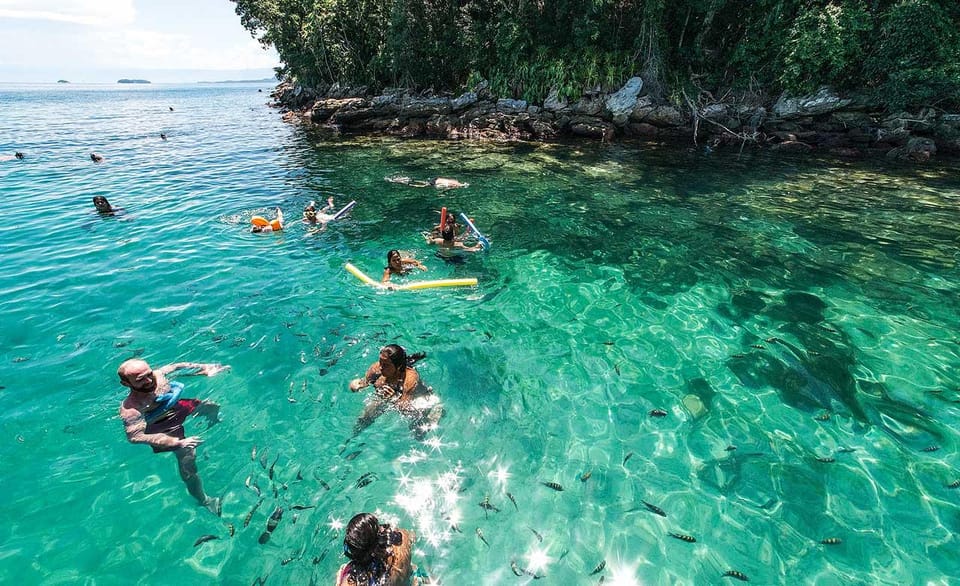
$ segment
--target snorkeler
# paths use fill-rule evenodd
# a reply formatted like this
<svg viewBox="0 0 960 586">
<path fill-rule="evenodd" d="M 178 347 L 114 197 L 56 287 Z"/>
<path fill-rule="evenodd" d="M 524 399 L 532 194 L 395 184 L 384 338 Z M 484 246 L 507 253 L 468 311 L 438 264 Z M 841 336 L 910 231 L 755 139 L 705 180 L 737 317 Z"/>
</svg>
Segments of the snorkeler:
<svg viewBox="0 0 960 586">
<path fill-rule="evenodd" d="M 410 428 L 419 440 L 428 431 L 435 428 L 443 412 L 438 397 L 421 380 L 419 374 L 413 366 L 417 361 L 425 357 L 425 353 L 418 353 L 408 356 L 402 345 L 390 344 L 381 348 L 377 362 L 373 363 L 364 376 L 350 382 L 349 388 L 353 393 L 371 385 L 375 388 L 354 428 L 354 435 L 358 434 L 392 406 L 400 413 L 410 420 Z"/>
<path fill-rule="evenodd" d="M 441 177 L 431 178 L 425 181 L 419 180 L 415 180 L 406 176 L 391 176 L 384 179 L 388 182 L 408 185 L 412 187 L 434 187 L 440 190 L 447 190 L 457 188 L 464 188 L 469 187 L 469 183 L 461 182 L 455 179 Z"/>
<path fill-rule="evenodd" d="M 350 561 L 342 566 L 337 574 L 336 586 L 368 586 L 374 584 L 382 586 L 405 586 L 411 583 L 411 576 L 413 569 L 411 562 L 411 550 L 416 537 L 414 533 L 405 529 L 395 529 L 388 525 L 381 525 L 377 517 L 369 513 L 361 513 L 354 516 L 348 523 L 343 544 L 343 553 Z"/>
<path fill-rule="evenodd" d="M 404 275 L 414 268 L 418 268 L 426 272 L 427 269 L 421 262 L 411 257 L 402 257 L 398 250 L 393 249 L 387 252 L 387 266 L 385 267 L 381 282 L 386 284 L 392 275 Z"/>
<path fill-rule="evenodd" d="M 94 152 L 90 154 L 90 158 L 93 162 L 98 163 L 102 162 L 104 159 L 104 157 Z"/>
<path fill-rule="evenodd" d="M 278 206 L 275 211 L 276 215 L 275 219 L 269 221 L 260 216 L 252 216 L 251 221 L 252 225 L 251 232 L 255 233 L 272 232 L 283 230 L 283 215 L 281 210 Z"/>
<path fill-rule="evenodd" d="M 91 199 L 97 211 L 100 215 L 107 216 L 121 215 L 124 211 L 123 208 L 114 208 L 109 202 L 105 196 L 95 196 Z"/>
</svg>

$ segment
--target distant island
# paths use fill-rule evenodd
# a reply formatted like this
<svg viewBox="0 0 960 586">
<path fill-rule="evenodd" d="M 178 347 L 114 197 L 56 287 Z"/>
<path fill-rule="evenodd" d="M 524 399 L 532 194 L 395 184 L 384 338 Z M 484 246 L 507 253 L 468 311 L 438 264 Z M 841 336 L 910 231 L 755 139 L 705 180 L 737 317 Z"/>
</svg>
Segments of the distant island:
<svg viewBox="0 0 960 586">
<path fill-rule="evenodd" d="M 118 84 L 150 84 L 151 82 L 147 80 L 141 79 L 128 79 L 124 78 L 117 81 Z"/>
<path fill-rule="evenodd" d="M 66 80 L 62 79 L 58 79 L 56 83 L 61 84 L 69 84 L 70 82 Z"/>
</svg>

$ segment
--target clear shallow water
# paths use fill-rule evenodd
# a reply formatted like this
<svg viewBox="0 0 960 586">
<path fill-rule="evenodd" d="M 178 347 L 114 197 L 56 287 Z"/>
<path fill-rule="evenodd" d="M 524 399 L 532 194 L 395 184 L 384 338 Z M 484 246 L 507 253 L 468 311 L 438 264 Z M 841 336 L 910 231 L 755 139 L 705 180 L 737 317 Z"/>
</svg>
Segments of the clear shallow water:
<svg viewBox="0 0 960 586">
<path fill-rule="evenodd" d="M 284 122 L 255 86 L 0 86 L 0 152 L 25 151 L 26 161 L 0 161 L 0 190 L 15 228 L 0 232 L 0 397 L 0 478 L 0 581 L 14 583 L 227 583 L 329 583 L 341 562 L 342 525 L 357 511 L 374 511 L 419 533 L 415 561 L 442 584 L 529 582 L 511 573 L 510 560 L 563 584 L 690 583 L 722 583 L 725 570 L 737 569 L 756 583 L 946 583 L 960 578 L 954 535 L 960 528 L 957 450 L 960 419 L 959 181 L 956 166 L 909 168 L 617 146 L 487 146 L 366 139 L 329 140 Z M 204 436 L 197 461 L 208 493 L 224 497 L 222 520 L 195 506 L 177 476 L 174 458 L 126 443 L 116 411 L 124 390 L 114 381 L 117 364 L 137 354 L 157 366 L 178 360 L 223 361 L 233 370 L 210 379 L 184 378 L 188 393 L 223 405 L 223 424 L 188 421 L 188 432 Z M 418 369 L 446 406 L 439 429 L 418 442 L 398 415 L 387 413 L 352 442 L 347 440 L 364 398 L 345 389 L 390 341 L 429 353 Z M 411 250 L 429 266 L 428 278 L 477 276 L 478 288 L 384 293 L 367 288 L 341 268 L 348 260 L 377 277 L 387 248 Z M 446 265 L 421 238 L 442 205 L 468 212 L 495 243 L 490 252 Z M 350 217 L 315 236 L 293 221 L 283 234 L 250 235 L 248 217 L 280 207 L 294 220 L 308 200 L 359 201 Z M 471 187 L 443 194 L 384 182 L 391 175 L 458 177 Z M 128 210 L 123 218 L 103 219 L 91 213 L 94 194 Z M 256 542 L 277 502 L 288 510 L 268 545 Z M 244 483 L 250 475 L 267 497 L 245 528 L 243 520 L 259 499 Z M 670 537 L 669 532 L 696 536 L 693 545 Z M 666 518 L 649 512 L 642 500 L 664 509 Z M 375 481 L 360 489 L 355 482 L 368 472 Z M 88 160 L 92 150 L 107 157 L 99 166 Z M 192 547 L 204 533 L 222 538 Z M 486 496 L 499 513 L 478 506 Z"/>
</svg>

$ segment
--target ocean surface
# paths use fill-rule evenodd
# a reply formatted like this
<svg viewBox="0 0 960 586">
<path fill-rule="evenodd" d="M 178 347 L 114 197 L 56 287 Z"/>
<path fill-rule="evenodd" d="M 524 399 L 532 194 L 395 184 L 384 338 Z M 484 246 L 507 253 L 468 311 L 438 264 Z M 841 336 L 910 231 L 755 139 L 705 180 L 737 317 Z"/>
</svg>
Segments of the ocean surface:
<svg viewBox="0 0 960 586">
<path fill-rule="evenodd" d="M 269 85 L 0 86 L 0 193 L 9 214 L 0 235 L 0 583 L 29 584 L 331 584 L 341 563 L 344 525 L 363 510 L 418 533 L 413 562 L 436 584 L 736 584 L 732 570 L 759 584 L 947 584 L 960 582 L 960 269 L 960 167 L 955 163 L 910 166 L 621 144 L 503 145 L 335 137 L 284 121 L 268 104 Z M 212 378 L 180 376 L 186 395 L 220 403 L 223 423 L 188 420 L 187 434 L 202 436 L 197 465 L 208 493 L 223 498 L 222 519 L 195 504 L 178 476 L 174 456 L 127 443 L 117 409 L 125 395 L 115 368 L 136 355 L 157 366 L 178 361 L 220 362 L 232 368 Z M 388 412 L 354 438 L 351 431 L 368 395 L 347 389 L 389 342 L 428 353 L 417 369 L 445 407 L 438 428 L 418 439 L 400 413 Z M 429 268 L 408 280 L 477 277 L 477 287 L 385 292 L 368 286 L 343 269 L 348 261 L 378 279 L 389 248 L 407 250 Z M 441 207 L 468 214 L 493 243 L 488 251 L 440 259 L 421 234 L 437 223 Z M 351 214 L 315 234 L 298 221 L 305 204 L 333 196 L 338 207 L 356 199 Z M 470 187 L 445 192 L 387 182 L 393 176 L 458 178 Z M 279 205 L 288 220 L 283 233 L 251 234 L 251 216 L 271 217 Z M 126 213 L 101 218 L 90 202 L 100 194 Z M 265 544 L 258 541 L 278 505 L 283 519 Z"/>
</svg>

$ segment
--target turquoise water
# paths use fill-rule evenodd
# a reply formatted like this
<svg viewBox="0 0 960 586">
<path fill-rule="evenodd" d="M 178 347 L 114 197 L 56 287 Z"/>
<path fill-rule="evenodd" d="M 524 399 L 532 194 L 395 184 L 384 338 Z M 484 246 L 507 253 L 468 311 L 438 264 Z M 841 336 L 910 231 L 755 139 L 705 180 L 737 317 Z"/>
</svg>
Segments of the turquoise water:
<svg viewBox="0 0 960 586">
<path fill-rule="evenodd" d="M 511 561 L 557 584 L 697 584 L 733 582 L 724 571 L 741 571 L 755 583 L 878 584 L 945 583 L 960 579 L 955 535 L 960 529 L 957 449 L 960 424 L 960 177 L 957 166 L 889 167 L 881 163 L 806 161 L 764 155 L 596 145 L 500 146 L 326 137 L 282 120 L 255 85 L 232 86 L 0 86 L 0 153 L 26 152 L 25 161 L 0 161 L 0 192 L 9 212 L 0 271 L 0 479 L 0 582 L 39 584 L 249 584 L 266 575 L 268 584 L 332 583 L 345 524 L 355 512 L 370 511 L 418 532 L 415 561 L 440 584 L 533 582 L 512 574 Z M 224 497 L 222 520 L 194 504 L 177 475 L 174 457 L 126 443 L 116 408 L 124 396 L 115 367 L 134 355 L 156 366 L 180 360 L 223 362 L 233 369 L 213 378 L 184 378 L 188 395 L 220 402 L 224 423 L 211 427 L 192 419 L 186 429 L 205 438 L 197 460 L 208 493 Z M 364 399 L 346 388 L 391 341 L 429 355 L 417 368 L 446 407 L 439 428 L 418 442 L 399 415 L 389 412 L 348 442 Z M 477 288 L 392 292 L 373 291 L 342 269 L 347 260 L 378 277 L 388 248 L 406 249 L 429 266 L 422 278 L 478 277 Z M 494 242 L 491 250 L 451 265 L 436 257 L 419 233 L 437 222 L 440 205 L 469 213 Z M 295 221 L 306 202 L 329 197 L 359 201 L 349 218 L 313 235 Z M 443 193 L 384 182 L 392 175 L 457 177 L 471 186 Z M 250 215 L 270 215 L 276 205 L 292 220 L 282 234 L 249 234 Z M 100 194 L 128 212 L 120 218 L 96 217 L 89 201 Z M 257 543 L 270 513 L 278 504 L 287 510 L 268 544 Z M 243 527 L 258 497 L 244 482 L 249 477 L 261 487 L 265 501 Z M 671 538 L 669 532 L 694 536 L 696 544 Z M 194 548 L 205 533 L 221 537 Z M 499 512 L 479 507 L 485 497 Z"/>
</svg>

